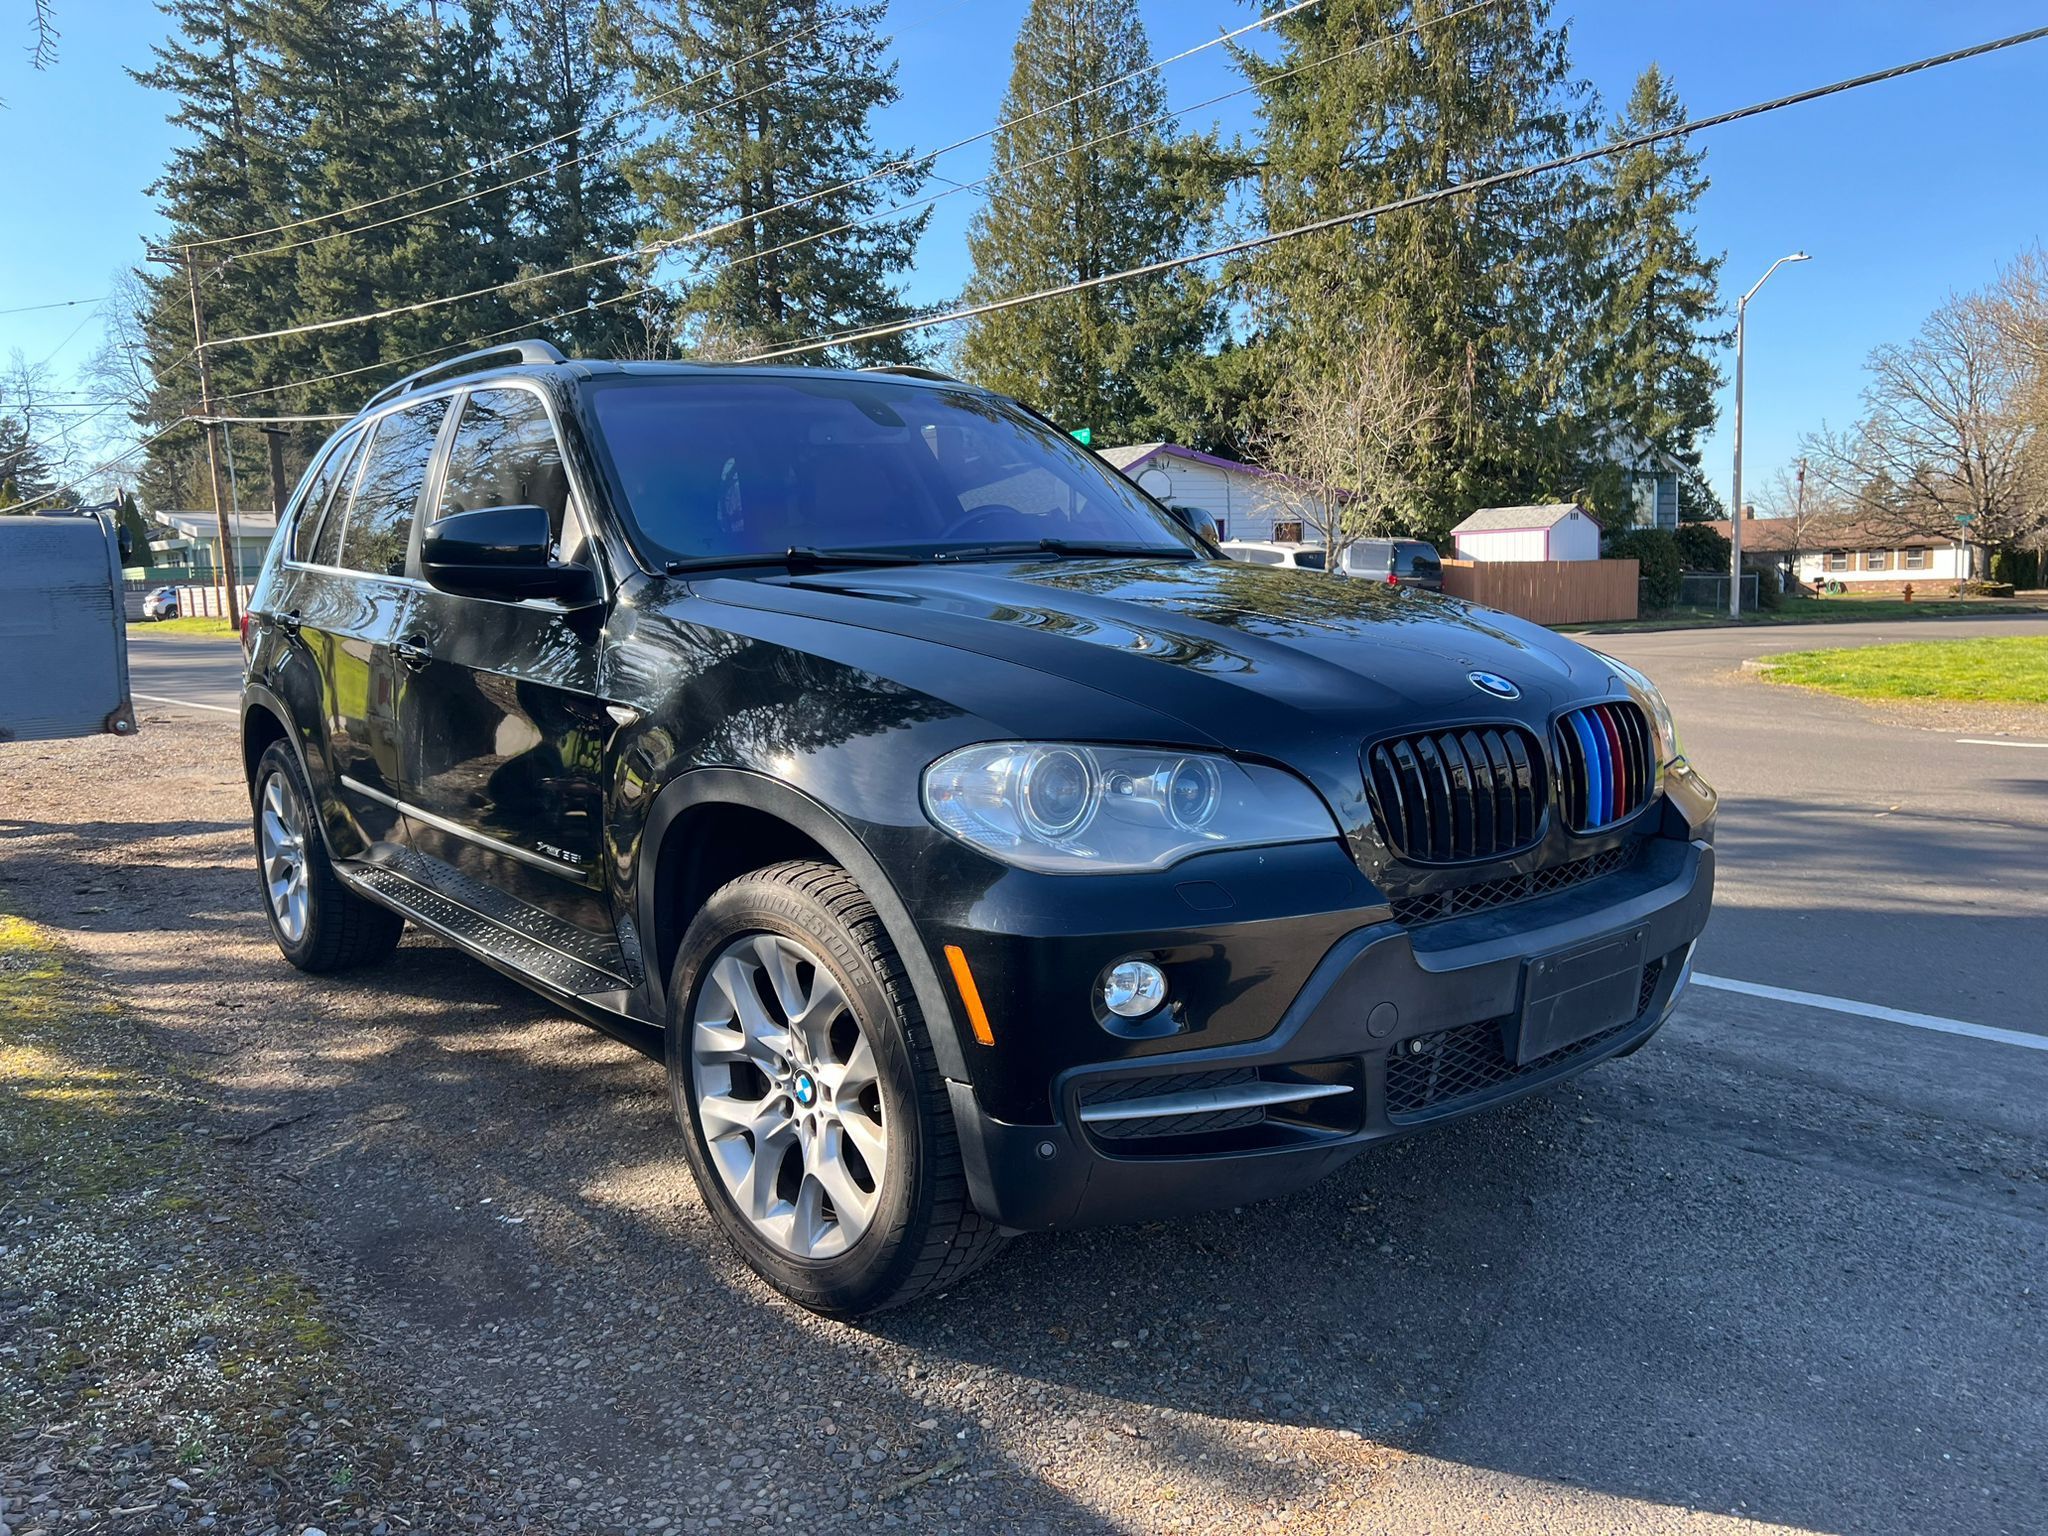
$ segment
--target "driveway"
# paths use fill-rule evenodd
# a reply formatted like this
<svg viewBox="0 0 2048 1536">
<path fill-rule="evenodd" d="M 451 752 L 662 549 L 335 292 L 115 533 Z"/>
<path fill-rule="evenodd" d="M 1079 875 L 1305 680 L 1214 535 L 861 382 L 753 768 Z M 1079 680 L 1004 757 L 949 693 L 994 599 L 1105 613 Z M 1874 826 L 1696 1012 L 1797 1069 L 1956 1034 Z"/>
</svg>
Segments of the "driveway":
<svg viewBox="0 0 2048 1536">
<path fill-rule="evenodd" d="M 202 1080 L 228 1123 L 268 1132 L 222 1152 L 275 1189 L 278 1251 L 334 1299 L 376 1379 L 465 1438 L 477 1485 L 521 1490 L 477 1525 L 591 1531 L 782 1529 L 1690 1532 L 1771 1529 L 1971 1536 L 2047 1529 L 2048 1364 L 2041 1267 L 2048 1217 L 2048 1073 L 2038 972 L 2048 949 L 2048 752 L 1958 746 L 1952 732 L 1742 678 L 1735 663 L 1760 647 L 1889 639 L 1864 625 L 1834 633 L 1625 635 L 1604 642 L 1667 686 L 1691 752 L 1726 794 L 1721 899 L 1699 963 L 1717 981 L 1822 995 L 1850 1011 L 1702 985 L 1652 1047 L 1545 1097 L 1374 1153 L 1300 1196 L 1184 1222 L 1022 1239 L 956 1293 L 855 1328 L 795 1312 L 733 1263 L 701 1208 L 670 1125 L 661 1070 L 417 934 L 380 970 L 307 979 L 278 960 L 255 913 L 231 719 L 152 709 L 139 738 L 0 747 L 0 901 L 59 929 Z"/>
</svg>

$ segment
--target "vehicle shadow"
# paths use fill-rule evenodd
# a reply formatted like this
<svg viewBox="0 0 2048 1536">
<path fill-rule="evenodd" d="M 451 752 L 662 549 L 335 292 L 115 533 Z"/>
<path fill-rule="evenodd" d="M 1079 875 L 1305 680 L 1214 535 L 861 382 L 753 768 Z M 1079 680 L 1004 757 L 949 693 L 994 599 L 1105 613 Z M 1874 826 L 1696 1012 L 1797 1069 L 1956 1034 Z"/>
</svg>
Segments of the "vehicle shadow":
<svg viewBox="0 0 2048 1536">
<path fill-rule="evenodd" d="M 1878 1111 L 1848 1069 L 1802 1074 L 1698 993 L 1651 1048 L 1547 1095 L 1369 1153 L 1320 1186 L 1272 1203 L 1135 1228 L 1023 1237 L 954 1293 L 856 1327 L 813 1318 L 782 1302 L 737 1265 L 703 1210 L 674 1137 L 662 1070 L 433 939 L 411 938 L 384 966 L 340 978 L 302 978 L 274 956 L 255 913 L 238 822 L 141 826 L 151 877 L 113 889 L 107 829 L 0 823 L 0 889 L 29 916 L 96 938 L 95 954 L 147 1024 L 205 1079 L 230 1155 L 287 1190 L 281 1250 L 300 1252 L 379 1356 L 451 1421 L 527 1425 L 537 1475 L 614 1479 L 635 1498 L 735 1517 L 728 1500 L 761 1484 L 760 1525 L 840 1509 L 945 1528 L 1128 1529 L 1164 1524 L 1156 1490 L 1171 1484 L 1192 1508 L 1249 1511 L 1361 1496 L 1389 1472 L 1366 1453 L 1382 1445 L 1456 1469 L 1814 1528 L 1909 1534 L 2025 1527 L 2042 1513 L 2014 1473 L 2048 1434 L 2035 1298 L 2022 1292 L 2044 1223 L 2040 1142 L 1985 1141 L 1922 1113 L 1897 1082 Z M 1978 914 L 1953 913 L 1917 931 L 1986 959 L 2004 939 Z M 109 886 L 105 913 L 76 913 L 77 886 Z M 1855 910 L 1814 902 L 1798 913 L 1846 923 Z M 1371 1523 L 1355 1509 L 1301 1528 Z"/>
</svg>

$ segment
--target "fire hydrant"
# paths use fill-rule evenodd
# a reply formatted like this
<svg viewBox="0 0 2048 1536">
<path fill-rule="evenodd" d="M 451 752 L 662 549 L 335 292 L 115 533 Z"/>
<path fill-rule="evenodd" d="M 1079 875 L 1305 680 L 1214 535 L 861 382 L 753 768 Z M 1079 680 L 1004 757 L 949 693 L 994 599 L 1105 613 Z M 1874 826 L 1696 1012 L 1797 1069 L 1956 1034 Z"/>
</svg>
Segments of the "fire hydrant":
<svg viewBox="0 0 2048 1536">
<path fill-rule="evenodd" d="M 1903 601 L 1910 603 L 1913 599 L 1914 589 L 1911 583 L 1904 584 L 1902 595 Z"/>
</svg>

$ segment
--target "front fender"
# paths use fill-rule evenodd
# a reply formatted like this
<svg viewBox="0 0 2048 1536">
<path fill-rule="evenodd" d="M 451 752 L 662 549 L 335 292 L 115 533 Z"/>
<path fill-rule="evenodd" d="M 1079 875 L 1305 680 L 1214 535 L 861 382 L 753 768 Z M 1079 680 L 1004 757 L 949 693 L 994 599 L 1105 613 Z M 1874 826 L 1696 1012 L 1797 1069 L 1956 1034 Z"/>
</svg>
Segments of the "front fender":
<svg viewBox="0 0 2048 1536">
<path fill-rule="evenodd" d="M 635 870 L 636 915 L 642 935 L 658 933 L 658 875 L 668 832 L 682 812 L 708 804 L 743 806 L 776 817 L 802 832 L 852 875 L 872 903 L 899 956 L 926 1023 L 937 1062 L 945 1077 L 965 1084 L 969 1077 L 955 1009 L 926 953 L 925 944 L 892 881 L 851 828 L 821 803 L 766 775 L 738 768 L 708 766 L 687 770 L 657 793 L 649 812 Z M 653 1017 L 666 1022 L 668 976 L 650 964 L 644 983 Z"/>
</svg>

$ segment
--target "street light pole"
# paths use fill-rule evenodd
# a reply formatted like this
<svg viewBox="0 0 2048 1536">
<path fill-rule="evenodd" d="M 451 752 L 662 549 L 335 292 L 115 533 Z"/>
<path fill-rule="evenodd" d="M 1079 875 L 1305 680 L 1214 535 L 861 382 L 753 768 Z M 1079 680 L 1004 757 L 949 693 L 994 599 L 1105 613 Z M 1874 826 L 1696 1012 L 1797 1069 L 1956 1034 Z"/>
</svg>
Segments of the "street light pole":
<svg viewBox="0 0 2048 1536">
<path fill-rule="evenodd" d="M 1739 300 L 1737 308 L 1734 416 L 1733 504 L 1731 508 L 1731 552 L 1729 614 L 1732 620 L 1741 617 L 1742 532 L 1744 512 L 1743 503 L 1743 415 L 1746 306 L 1780 265 L 1811 259 L 1801 250 L 1779 258 Z"/>
</svg>

